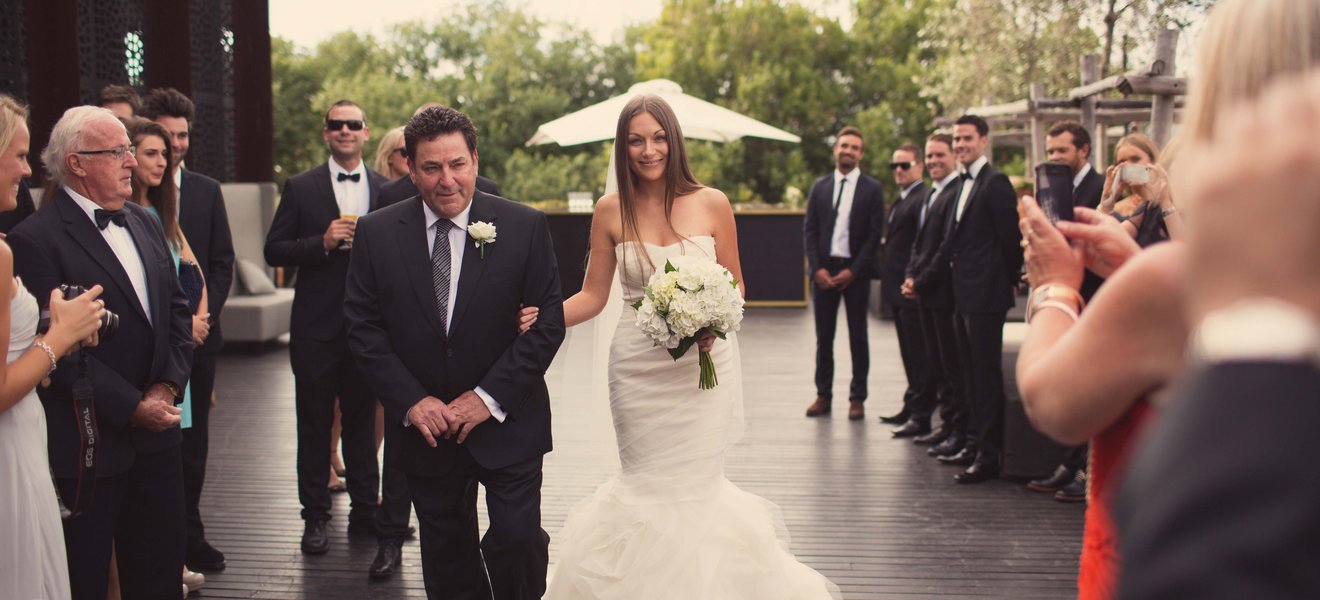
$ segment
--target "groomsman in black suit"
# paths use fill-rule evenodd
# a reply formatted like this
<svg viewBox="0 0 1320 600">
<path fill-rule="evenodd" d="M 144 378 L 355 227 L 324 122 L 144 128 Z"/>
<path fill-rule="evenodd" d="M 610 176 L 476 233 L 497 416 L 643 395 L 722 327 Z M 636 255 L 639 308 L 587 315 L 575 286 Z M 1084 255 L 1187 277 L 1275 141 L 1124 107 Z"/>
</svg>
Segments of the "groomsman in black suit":
<svg viewBox="0 0 1320 600">
<path fill-rule="evenodd" d="M 288 179 L 265 244 L 265 259 L 273 266 L 298 266 L 291 325 L 290 358 L 295 377 L 298 442 L 297 472 L 305 528 L 301 548 L 306 554 L 322 554 L 328 550 L 327 523 L 330 517 L 331 500 L 328 488 L 331 432 L 336 396 L 341 410 L 342 437 L 351 503 L 349 528 L 373 532 L 379 479 L 374 436 L 375 401 L 365 375 L 356 365 L 349 350 L 343 309 L 345 285 L 357 217 L 376 209 L 379 188 L 387 178 L 365 167 L 361 153 L 369 134 L 364 111 L 351 100 L 339 100 L 328 110 L 322 135 L 332 154 L 327 162 Z"/>
<path fill-rule="evenodd" d="M 944 242 L 952 273 L 955 308 L 955 330 L 969 407 L 968 440 L 962 451 L 952 456 L 940 457 L 942 462 L 968 467 L 954 477 L 958 483 L 977 483 L 998 477 L 1003 433 L 1003 413 L 1005 400 L 1002 366 L 1002 339 L 1007 310 L 1014 305 L 1014 294 L 1023 260 L 1016 207 L 1017 197 L 1008 177 L 988 164 L 989 127 L 985 120 L 975 115 L 964 115 L 955 122 L 954 154 L 964 169 L 965 182 L 950 217 Z"/>
<path fill-rule="evenodd" d="M 219 181 L 185 168 L 184 163 L 189 148 L 191 126 L 195 116 L 195 107 L 191 100 L 175 89 L 154 89 L 143 102 L 141 115 L 164 126 L 171 135 L 172 174 L 178 191 L 178 221 L 205 277 L 211 326 L 204 344 L 195 348 L 190 387 L 194 400 L 192 404 L 192 427 L 183 430 L 183 455 L 187 529 L 186 564 L 194 570 L 216 571 L 225 569 L 225 556 L 206 541 L 199 507 L 205 476 L 209 444 L 209 414 L 215 381 L 217 353 L 222 346 L 221 315 L 231 287 L 235 257 L 226 210 Z"/>
<path fill-rule="evenodd" d="M 859 166 L 863 153 L 863 139 L 860 130 L 847 126 L 837 134 L 834 149 L 836 171 L 815 181 L 810 190 L 804 222 L 804 245 L 810 276 L 817 342 L 815 378 L 817 397 L 805 413 L 809 417 L 831 414 L 834 372 L 834 339 L 840 302 L 845 304 L 852 360 L 852 377 L 849 389 L 849 420 L 864 419 L 863 404 L 867 396 L 867 379 L 869 368 L 869 346 L 867 328 L 867 306 L 870 288 L 869 281 L 875 274 L 873 265 L 884 227 L 884 205 L 882 188 L 879 181 L 860 172 Z"/>
<path fill-rule="evenodd" d="M 100 299 L 120 319 L 113 335 L 102 336 L 99 345 L 61 360 L 48 385 L 37 389 L 46 411 L 51 469 L 62 500 L 80 514 L 63 521 L 73 598 L 106 599 L 112 542 L 116 550 L 120 593 L 126 598 L 173 598 L 180 593 L 185 540 L 179 399 L 193 358 L 192 317 L 159 222 L 145 209 L 129 201 L 132 169 L 137 166 L 124 125 L 107 109 L 82 105 L 68 110 L 54 128 L 41 158 L 57 189 L 41 208 L 6 237 L 15 255 L 15 272 L 41 302 L 60 284 L 105 287 Z M 84 405 L 77 392 L 84 357 L 93 398 Z M 85 437 L 84 414 L 96 430 Z M 10 551 L 29 552 L 37 549 L 19 547 Z"/>
<path fill-rule="evenodd" d="M 953 137 L 946 133 L 934 133 L 926 139 L 925 160 L 934 185 L 919 213 L 918 232 L 901 291 L 904 296 L 917 302 L 921 321 L 921 331 L 931 376 L 935 382 L 935 392 L 942 422 L 938 429 L 914 438 L 915 443 L 935 445 L 927 452 L 933 456 L 949 456 L 960 451 L 964 442 L 967 411 L 953 320 L 954 303 L 952 275 L 947 257 L 941 254 L 948 221 L 962 189 L 963 181 L 957 169 L 953 151 Z"/>
<path fill-rule="evenodd" d="M 1092 147 L 1090 135 L 1080 123 L 1073 121 L 1063 121 L 1056 124 L 1047 132 L 1046 149 L 1049 161 L 1067 164 L 1074 174 L 1073 185 L 1074 206 L 1098 207 L 1103 191 L 1104 177 L 1093 168 L 1090 161 Z M 1026 487 L 1035 491 L 1054 493 L 1057 500 L 1077 502 L 1085 501 L 1087 446 L 1083 445 L 1069 449 L 1062 464 L 1049 476 L 1029 482 Z M 1080 290 L 1083 298 L 1088 302 L 1104 280 L 1087 269 Z"/>
<path fill-rule="evenodd" d="M 386 409 L 387 443 L 400 442 L 400 459 L 421 525 L 423 572 L 428 598 L 538 599 L 545 592 L 549 538 L 541 527 L 540 505 L 543 455 L 551 450 L 550 405 L 544 374 L 564 337 L 562 301 L 554 253 L 545 216 L 534 209 L 475 190 L 478 158 L 476 129 L 463 113 L 439 105 L 414 116 L 404 130 L 411 176 L 423 193 L 366 217 L 359 226 L 349 272 L 345 307 L 352 350 Z M 491 524 L 479 541 L 475 514 L 477 484 L 484 486 Z M 520 305 L 540 306 L 538 321 L 525 335 L 519 335 L 516 318 Z"/>
<path fill-rule="evenodd" d="M 902 295 L 901 289 L 920 225 L 921 215 L 928 193 L 923 181 L 924 173 L 921 148 L 906 143 L 895 150 L 889 165 L 899 189 L 899 197 L 888 212 L 886 235 L 882 241 L 885 248 L 885 258 L 881 273 L 881 292 L 883 299 L 893 308 L 901 356 L 908 384 L 903 397 L 903 409 L 910 417 L 891 433 L 896 437 L 912 437 L 929 433 L 936 392 L 922 335 L 918 302 Z"/>
</svg>

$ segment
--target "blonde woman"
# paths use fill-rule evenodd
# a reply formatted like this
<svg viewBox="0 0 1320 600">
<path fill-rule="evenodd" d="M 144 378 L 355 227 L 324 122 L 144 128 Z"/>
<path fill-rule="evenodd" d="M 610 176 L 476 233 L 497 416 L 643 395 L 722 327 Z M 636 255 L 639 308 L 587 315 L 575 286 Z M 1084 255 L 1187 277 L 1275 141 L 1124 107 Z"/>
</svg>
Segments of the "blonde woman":
<svg viewBox="0 0 1320 600">
<path fill-rule="evenodd" d="M 403 127 L 397 127 L 388 131 L 382 138 L 377 148 L 372 168 L 392 180 L 408 175 L 409 171 L 405 150 Z"/>
</svg>

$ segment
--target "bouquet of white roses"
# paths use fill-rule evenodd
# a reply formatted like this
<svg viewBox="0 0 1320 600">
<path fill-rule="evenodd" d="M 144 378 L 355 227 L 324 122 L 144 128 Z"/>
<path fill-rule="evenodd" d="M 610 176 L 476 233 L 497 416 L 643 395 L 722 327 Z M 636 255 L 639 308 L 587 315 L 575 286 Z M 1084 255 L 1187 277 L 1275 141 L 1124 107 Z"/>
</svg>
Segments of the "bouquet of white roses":
<svg viewBox="0 0 1320 600">
<path fill-rule="evenodd" d="M 659 346 L 664 346 L 675 360 L 683 356 L 705 331 L 725 340 L 727 333 L 737 331 L 742 320 L 744 301 L 730 272 L 708 257 L 683 255 L 670 258 L 662 269 L 653 273 L 644 291 L 646 296 L 632 305 L 637 310 L 636 323 Z M 712 389 L 718 382 L 713 361 L 708 352 L 700 352 L 699 389 Z"/>
</svg>

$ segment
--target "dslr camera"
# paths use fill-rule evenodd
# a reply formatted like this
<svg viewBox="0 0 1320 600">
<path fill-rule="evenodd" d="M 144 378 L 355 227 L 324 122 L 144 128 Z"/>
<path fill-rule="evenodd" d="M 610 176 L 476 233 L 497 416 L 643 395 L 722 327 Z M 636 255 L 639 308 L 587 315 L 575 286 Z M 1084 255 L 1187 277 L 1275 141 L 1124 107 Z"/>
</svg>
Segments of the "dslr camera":
<svg viewBox="0 0 1320 600">
<path fill-rule="evenodd" d="M 101 320 L 98 336 L 103 341 L 112 338 L 118 328 L 120 316 L 107 309 Z M 58 287 L 65 299 L 75 298 L 86 292 L 87 288 L 78 285 L 62 284 Z M 37 330 L 37 334 L 44 334 L 48 332 L 50 325 L 50 312 L 48 307 L 41 310 Z"/>
</svg>

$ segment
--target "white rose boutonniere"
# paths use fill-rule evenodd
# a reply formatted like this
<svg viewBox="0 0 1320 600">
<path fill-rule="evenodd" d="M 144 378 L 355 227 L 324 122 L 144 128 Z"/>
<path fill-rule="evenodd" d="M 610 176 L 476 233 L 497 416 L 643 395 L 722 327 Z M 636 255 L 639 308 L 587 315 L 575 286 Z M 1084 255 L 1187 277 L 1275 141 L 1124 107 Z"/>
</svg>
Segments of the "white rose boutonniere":
<svg viewBox="0 0 1320 600">
<path fill-rule="evenodd" d="M 474 240 L 474 245 L 480 250 L 482 259 L 484 259 L 484 252 L 486 245 L 496 242 L 497 232 L 496 228 L 493 224 L 482 221 L 478 221 L 470 224 L 467 228 L 468 235 Z"/>
</svg>

